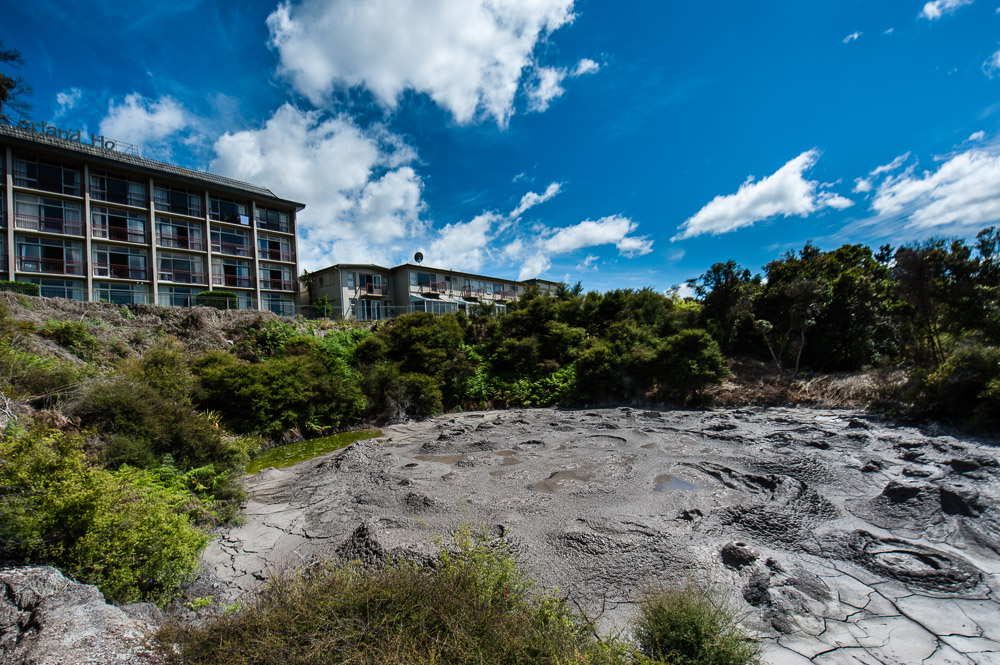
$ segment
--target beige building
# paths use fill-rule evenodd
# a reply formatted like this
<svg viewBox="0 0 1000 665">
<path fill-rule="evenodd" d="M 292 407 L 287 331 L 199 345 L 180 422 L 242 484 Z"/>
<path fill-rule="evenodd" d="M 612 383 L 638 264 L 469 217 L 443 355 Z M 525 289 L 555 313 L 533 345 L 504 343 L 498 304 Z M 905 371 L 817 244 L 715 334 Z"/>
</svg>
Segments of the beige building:
<svg viewBox="0 0 1000 665">
<path fill-rule="evenodd" d="M 295 215 L 304 205 L 280 198 L 267 189 L 227 178 L 142 158 L 117 149 L 113 141 L 58 129 L 48 124 L 22 121 L 16 126 L 0 122 L 0 279 L 38 284 L 44 296 L 125 304 L 154 303 L 189 307 L 201 290 L 235 291 L 240 309 L 263 309 L 294 316 L 299 306 Z"/>
<path fill-rule="evenodd" d="M 538 288 L 543 293 L 555 294 L 560 283 L 537 279 L 521 282 L 471 273 L 407 264 L 389 268 L 372 264 L 338 264 L 311 273 L 302 293 L 303 308 L 308 313 L 318 315 L 311 306 L 316 300 L 325 296 L 331 305 L 333 318 L 368 321 L 387 319 L 409 312 L 424 311 L 440 314 L 465 310 L 472 306 L 491 305 L 498 311 L 505 311 L 507 305 L 521 297 L 529 286 Z"/>
</svg>

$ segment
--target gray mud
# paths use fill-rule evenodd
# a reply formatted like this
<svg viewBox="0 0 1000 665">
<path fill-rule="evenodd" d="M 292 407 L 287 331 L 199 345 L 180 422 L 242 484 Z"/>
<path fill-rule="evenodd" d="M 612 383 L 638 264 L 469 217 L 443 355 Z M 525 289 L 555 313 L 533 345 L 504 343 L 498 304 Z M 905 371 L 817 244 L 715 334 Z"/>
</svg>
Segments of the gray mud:
<svg viewBox="0 0 1000 665">
<path fill-rule="evenodd" d="M 466 522 L 510 537 L 536 580 L 570 595 L 607 631 L 624 625 L 644 584 L 681 582 L 688 576 L 731 590 L 746 626 L 765 638 L 770 663 L 1000 663 L 1000 531 L 998 450 L 988 443 L 880 423 L 856 412 L 757 408 L 704 412 L 619 409 L 583 411 L 522 410 L 460 414 L 385 428 L 385 436 L 281 470 L 267 469 L 247 479 L 246 524 L 223 533 L 207 549 L 201 585 L 212 585 L 219 602 L 232 602 L 259 584 L 273 570 L 335 556 L 368 560 L 405 556 L 421 560 L 433 555 L 432 538 Z"/>
</svg>

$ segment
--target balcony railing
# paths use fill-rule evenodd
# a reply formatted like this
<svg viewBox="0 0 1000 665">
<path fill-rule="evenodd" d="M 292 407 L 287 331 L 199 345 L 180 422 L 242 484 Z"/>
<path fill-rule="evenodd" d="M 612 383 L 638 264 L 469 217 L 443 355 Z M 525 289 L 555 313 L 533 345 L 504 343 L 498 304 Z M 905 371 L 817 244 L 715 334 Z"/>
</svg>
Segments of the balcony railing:
<svg viewBox="0 0 1000 665">
<path fill-rule="evenodd" d="M 21 229 L 76 236 L 84 236 L 84 226 L 82 221 L 72 220 L 67 220 L 60 218 L 47 217 L 22 213 L 15 213 L 15 227 Z"/>
<path fill-rule="evenodd" d="M 444 293 L 447 289 L 447 282 L 427 282 L 425 283 L 418 284 L 418 292 L 424 293 L 428 292 L 433 293 Z"/>
<path fill-rule="evenodd" d="M 500 291 L 494 291 L 493 294 L 494 298 L 500 300 L 515 300 L 515 292 L 512 290 L 502 290 Z"/>
<path fill-rule="evenodd" d="M 478 298 L 483 297 L 487 294 L 484 288 L 478 288 L 466 287 L 461 290 L 461 296 L 468 298 Z"/>
<path fill-rule="evenodd" d="M 123 195 L 115 193 L 109 196 L 107 190 L 96 187 L 91 187 L 91 198 L 98 201 L 123 204 L 138 207 L 146 207 L 146 196 L 143 194 L 138 194 L 128 193 Z"/>
<path fill-rule="evenodd" d="M 274 221 L 270 221 L 258 218 L 257 221 L 257 225 L 259 229 L 282 232 L 283 233 L 291 233 L 292 231 L 291 223 L 287 222 Z"/>
<path fill-rule="evenodd" d="M 96 277 L 107 277 L 119 279 L 146 280 L 150 280 L 150 272 L 148 268 L 144 266 L 132 266 L 119 264 L 99 263 L 93 263 L 93 275 Z"/>
<path fill-rule="evenodd" d="M 161 233 L 163 232 L 157 232 L 157 242 L 158 246 L 169 248 L 193 250 L 196 251 L 204 251 L 205 247 L 204 238 L 200 237 L 183 236 Z"/>
<path fill-rule="evenodd" d="M 359 293 L 364 295 L 387 296 L 389 292 L 388 285 L 362 284 L 359 287 Z"/>
<path fill-rule="evenodd" d="M 205 272 L 197 271 L 191 271 L 174 269 L 160 268 L 158 273 L 160 281 L 167 281 L 176 283 L 199 284 L 207 284 Z"/>
<path fill-rule="evenodd" d="M 215 286 L 226 286 L 244 288 L 249 288 L 253 286 L 252 278 L 249 276 L 245 276 L 221 274 L 212 274 L 212 284 Z"/>
<path fill-rule="evenodd" d="M 83 262 L 60 259 L 54 259 L 18 256 L 16 267 L 17 271 L 65 275 L 83 275 Z"/>
<path fill-rule="evenodd" d="M 290 291 L 294 290 L 293 282 L 292 280 L 260 278 L 260 289 Z"/>
<path fill-rule="evenodd" d="M 212 251 L 220 254 L 245 257 L 251 256 L 250 250 L 250 246 L 246 244 L 230 243 L 212 240 L 211 245 Z"/>
<path fill-rule="evenodd" d="M 294 253 L 288 250 L 260 247 L 258 249 L 258 255 L 260 259 L 267 260 L 271 260 L 285 262 L 295 262 Z"/>
<path fill-rule="evenodd" d="M 107 239 L 115 241 L 137 243 L 148 243 L 148 237 L 144 229 L 138 229 L 100 224 L 92 224 L 92 232 L 94 238 Z"/>
</svg>

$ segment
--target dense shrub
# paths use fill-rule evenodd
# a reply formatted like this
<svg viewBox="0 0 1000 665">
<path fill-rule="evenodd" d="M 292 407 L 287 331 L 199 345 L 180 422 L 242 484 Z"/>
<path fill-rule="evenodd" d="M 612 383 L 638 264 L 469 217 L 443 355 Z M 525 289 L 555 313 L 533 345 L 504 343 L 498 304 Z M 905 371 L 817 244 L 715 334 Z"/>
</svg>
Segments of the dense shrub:
<svg viewBox="0 0 1000 665">
<path fill-rule="evenodd" d="M 169 337 L 160 340 L 144 353 L 141 358 L 125 360 L 120 367 L 120 372 L 139 381 L 154 390 L 163 398 L 183 403 L 190 403 L 192 390 L 194 381 L 183 346 L 175 338 Z"/>
<path fill-rule="evenodd" d="M 971 343 L 960 347 L 932 372 L 918 375 L 922 379 L 916 404 L 922 415 L 940 418 L 950 418 L 959 423 L 976 425 L 980 429 L 996 432 L 1000 422 L 1000 410 L 996 409 L 1000 379 L 1000 349 Z"/>
<path fill-rule="evenodd" d="M 40 296 L 40 287 L 38 284 L 22 282 L 1 280 L 0 283 L 0 291 L 7 291 L 30 296 Z"/>
<path fill-rule="evenodd" d="M 750 639 L 737 623 L 734 609 L 730 604 L 689 581 L 685 586 L 677 588 L 660 588 L 647 591 L 639 600 L 638 615 L 634 621 L 633 636 L 643 654 L 671 665 L 750 665 L 762 662 L 760 645 Z"/>
<path fill-rule="evenodd" d="M 690 399 L 699 397 L 704 389 L 711 385 L 721 383 L 727 372 L 725 360 L 717 344 L 706 331 L 698 329 L 688 329 L 665 339 L 660 350 L 656 362 L 660 371 L 660 389 L 663 394 L 680 399 Z"/>
<path fill-rule="evenodd" d="M 0 444 L 0 557 L 58 566 L 84 582 L 96 584 L 109 599 L 120 602 L 150 601 L 162 605 L 177 596 L 182 585 L 192 578 L 198 563 L 198 555 L 208 538 L 187 518 L 185 507 L 192 497 L 187 493 L 161 486 L 149 472 L 127 467 L 111 472 L 89 465 L 84 456 L 80 439 L 37 428 L 30 430 L 8 430 Z"/>
<path fill-rule="evenodd" d="M 73 353 L 82 359 L 87 360 L 93 359 L 95 355 L 100 348 L 100 344 L 90 331 L 87 324 L 81 322 L 49 320 L 41 331 L 41 335 L 51 339 L 61 346 Z"/>
</svg>

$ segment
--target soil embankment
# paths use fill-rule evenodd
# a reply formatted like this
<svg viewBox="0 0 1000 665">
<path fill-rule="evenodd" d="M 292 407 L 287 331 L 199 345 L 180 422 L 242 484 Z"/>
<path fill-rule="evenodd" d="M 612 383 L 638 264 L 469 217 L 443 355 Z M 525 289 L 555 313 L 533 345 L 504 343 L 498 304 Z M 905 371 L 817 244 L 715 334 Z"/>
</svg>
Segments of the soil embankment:
<svg viewBox="0 0 1000 665">
<path fill-rule="evenodd" d="M 281 470 L 266 470 L 246 479 L 250 496 L 244 525 L 225 531 L 207 550 L 200 589 L 211 588 L 218 602 L 233 602 L 276 568 L 338 555 L 350 558 L 427 557 L 434 549 L 432 538 L 464 522 L 488 527 L 511 538 L 537 581 L 572 595 L 606 630 L 622 624 L 641 585 L 650 581 L 712 580 L 721 589 L 730 589 L 745 612 L 744 624 L 767 637 L 769 663 L 976 663 L 1000 661 L 1000 521 L 1000 471 L 992 444 L 882 423 L 857 412 L 780 408 L 658 412 L 624 408 L 578 411 L 524 410 L 460 414 L 385 428 L 385 436 Z"/>
</svg>

